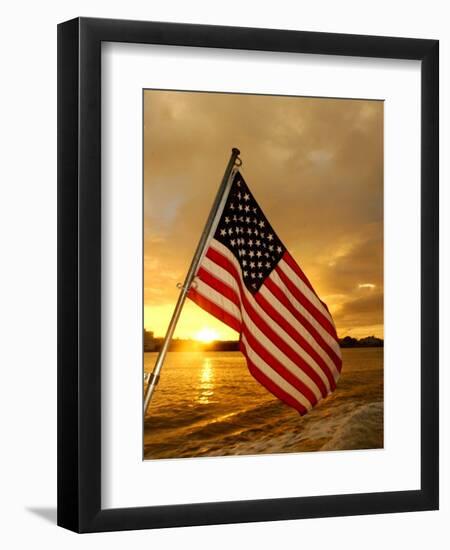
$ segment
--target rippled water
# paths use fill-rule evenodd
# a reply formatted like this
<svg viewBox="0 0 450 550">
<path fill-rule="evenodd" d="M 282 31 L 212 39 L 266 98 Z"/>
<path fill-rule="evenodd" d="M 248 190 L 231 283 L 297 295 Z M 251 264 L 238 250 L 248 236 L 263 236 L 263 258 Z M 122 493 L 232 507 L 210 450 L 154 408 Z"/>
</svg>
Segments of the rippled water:
<svg viewBox="0 0 450 550">
<path fill-rule="evenodd" d="M 383 447 L 383 349 L 379 348 L 343 349 L 343 370 L 336 391 L 321 402 L 303 418 L 297 412 L 279 401 L 253 379 L 240 352 L 173 352 L 168 354 L 161 375 L 161 379 L 146 416 L 144 428 L 144 455 L 145 459 L 258 454 L 310 451 L 378 448 Z M 150 373 L 156 359 L 156 353 L 144 353 L 144 369 Z"/>
</svg>

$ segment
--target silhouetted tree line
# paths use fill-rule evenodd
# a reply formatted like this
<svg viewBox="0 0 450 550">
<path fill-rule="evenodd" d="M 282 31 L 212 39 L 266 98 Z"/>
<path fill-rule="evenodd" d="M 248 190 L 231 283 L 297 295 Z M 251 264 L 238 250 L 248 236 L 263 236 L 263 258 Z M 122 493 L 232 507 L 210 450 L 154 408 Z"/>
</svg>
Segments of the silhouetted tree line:
<svg viewBox="0 0 450 550">
<path fill-rule="evenodd" d="M 339 340 L 340 346 L 342 348 L 365 347 L 384 347 L 384 340 L 378 338 L 374 336 L 369 336 L 364 338 L 358 339 L 348 336 L 347 336 Z"/>
<path fill-rule="evenodd" d="M 234 340 L 228 341 L 214 341 L 210 343 L 205 343 L 189 339 L 173 339 L 170 344 L 169 351 L 239 351 L 239 342 Z M 359 339 L 347 336 L 339 340 L 340 346 L 342 348 L 380 347 L 384 347 L 384 340 L 374 336 L 370 336 Z M 144 343 L 144 351 L 150 351 L 159 352 L 163 343 L 163 338 L 153 338 L 151 347 Z"/>
</svg>

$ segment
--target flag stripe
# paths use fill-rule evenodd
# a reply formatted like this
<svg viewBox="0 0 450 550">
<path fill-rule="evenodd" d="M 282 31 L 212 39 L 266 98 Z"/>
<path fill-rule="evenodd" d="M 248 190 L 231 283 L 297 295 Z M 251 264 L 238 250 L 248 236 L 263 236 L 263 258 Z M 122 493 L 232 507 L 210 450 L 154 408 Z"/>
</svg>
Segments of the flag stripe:
<svg viewBox="0 0 450 550">
<path fill-rule="evenodd" d="M 217 290 L 212 286 L 211 286 L 202 279 L 198 277 L 195 278 L 196 285 L 195 289 L 197 293 L 205 296 L 217 306 L 236 319 L 242 321 L 242 309 L 236 306 L 233 302 L 226 298 Z"/>
<path fill-rule="evenodd" d="M 240 269 L 233 257 L 227 253 L 227 249 L 218 243 L 221 251 L 213 249 L 210 254 L 205 256 L 202 267 L 198 272 L 202 279 L 208 282 L 213 275 L 216 279 L 215 288 L 226 296 L 237 305 L 240 306 L 239 291 L 245 292 L 247 297 L 253 304 L 255 300 L 258 306 L 277 323 L 273 325 L 275 329 L 278 324 L 283 330 L 280 334 L 286 333 L 308 353 L 324 371 L 332 387 L 335 388 L 335 381 L 339 375 L 340 361 L 334 353 L 327 354 L 329 347 L 324 344 L 324 348 L 321 347 L 313 329 L 313 334 L 307 330 L 309 323 L 305 322 L 306 328 L 270 291 L 265 289 L 265 285 L 261 286 L 259 292 L 253 295 L 243 286 L 239 287 L 236 279 L 237 273 Z M 214 257 L 215 252 L 222 255 L 226 254 L 237 270 L 230 273 L 210 258 Z M 205 278 L 202 273 L 208 273 Z M 277 312 L 283 312 L 283 317 Z M 213 247 L 217 243 L 212 243 Z M 221 261 L 218 256 L 217 261 Z"/>
<path fill-rule="evenodd" d="M 205 259 L 214 257 L 214 262 L 227 271 L 232 275 L 239 286 L 242 304 L 242 314 L 244 322 L 251 321 L 256 330 L 261 331 L 267 339 L 267 346 L 273 347 L 275 346 L 284 354 L 286 362 L 288 360 L 293 363 L 293 368 L 302 373 L 303 370 L 310 380 L 309 385 L 313 383 L 315 388 L 320 389 L 320 394 L 326 396 L 331 388 L 330 382 L 323 370 L 305 350 L 288 334 L 281 327 L 271 322 L 271 317 L 256 303 L 254 298 L 244 287 L 237 270 L 231 261 L 218 251 L 210 248 L 207 253 Z M 217 278 L 210 274 L 213 286 Z M 208 265 L 209 269 L 214 269 L 209 263 Z M 302 370 L 298 368 L 300 364 Z"/>
<path fill-rule="evenodd" d="M 246 359 L 249 372 L 274 395 L 303 415 L 335 389 L 342 365 L 341 353 L 333 319 L 325 303 L 321 301 L 305 274 L 287 250 L 264 215 L 240 173 L 236 172 L 218 215 L 216 225 L 202 253 L 198 268 L 188 296 L 201 307 L 240 333 L 240 348 Z"/>
<path fill-rule="evenodd" d="M 308 353 L 311 357 L 321 368 L 328 380 L 329 386 L 332 390 L 336 387 L 335 379 L 327 365 L 313 347 L 310 346 L 307 340 L 303 338 L 287 320 L 283 318 L 267 300 L 262 295 L 260 291 L 256 297 L 256 300 L 259 304 L 282 329 Z"/>
<path fill-rule="evenodd" d="M 241 307 L 241 300 L 238 293 L 239 288 L 235 289 L 230 283 L 231 281 L 224 282 L 225 278 L 221 279 L 214 275 L 212 266 L 208 258 L 205 258 L 203 265 L 199 270 L 197 274 L 198 277 L 207 284 L 215 289 L 233 303 L 239 308 Z M 230 276 L 231 279 L 235 280 Z"/>
<path fill-rule="evenodd" d="M 218 305 L 196 290 L 191 288 L 188 294 L 189 298 L 199 305 L 203 309 L 207 311 L 218 319 L 226 324 L 239 333 L 241 332 L 242 326 L 241 322 L 232 315 L 227 312 Z"/>
<path fill-rule="evenodd" d="M 336 341 L 332 338 L 328 332 L 324 331 L 320 324 L 316 322 L 314 318 L 303 308 L 291 294 L 282 290 L 283 287 L 282 282 L 276 274 L 272 273 L 265 281 L 264 286 L 281 304 L 283 304 L 305 329 L 310 333 L 321 347 L 328 355 L 332 360 L 339 371 L 341 363 L 340 355 L 340 351 Z M 279 283 L 282 285 L 280 289 Z"/>
<path fill-rule="evenodd" d="M 233 265 L 233 258 L 226 257 L 219 251 L 210 249 L 207 254 L 207 258 L 214 257 L 213 265 L 215 264 L 216 268 L 209 266 L 213 269 L 221 268 L 231 274 L 238 287 L 241 297 L 242 305 L 259 328 L 264 331 L 271 341 L 278 341 L 278 337 L 283 339 L 282 349 L 288 349 L 296 354 L 294 361 L 301 360 L 302 366 L 306 360 L 305 368 L 307 373 L 318 386 L 322 388 L 322 392 L 328 392 L 328 379 L 319 366 L 282 328 L 276 324 L 272 323 L 270 316 L 261 307 L 255 300 L 255 297 L 245 288 L 239 275 L 240 268 Z M 227 249 L 222 250 L 227 255 Z M 301 359 L 296 355 L 301 354 Z"/>
<path fill-rule="evenodd" d="M 266 303 L 263 297 L 260 298 L 261 291 L 253 295 L 245 288 L 239 275 L 240 269 L 232 255 L 220 243 L 212 242 L 211 246 L 206 255 L 203 264 L 208 270 L 209 274 L 219 281 L 225 281 L 234 289 L 236 296 L 244 294 L 251 306 L 264 321 L 269 324 L 292 350 L 300 355 L 320 378 L 320 382 L 308 369 L 309 376 L 326 392 L 335 387 L 335 380 L 328 367 L 317 353 L 318 346 L 311 348 L 302 336 L 296 332 L 292 335 L 293 326 L 290 331 L 285 329 L 290 324 L 283 320 L 279 323 L 273 323 L 273 305 L 268 304 L 268 310 L 264 307 Z M 305 347 L 299 344 L 305 342 Z"/>
<path fill-rule="evenodd" d="M 296 315 L 284 304 L 282 300 L 273 293 L 268 286 L 263 285 L 260 290 L 259 295 L 270 303 L 277 313 L 279 317 L 287 323 L 302 337 L 306 340 L 308 344 L 319 356 L 333 376 L 335 378 L 339 376 L 338 366 L 340 366 L 340 361 L 324 342 L 320 338 L 316 338 L 316 332 L 310 324 L 302 318 L 301 314 Z"/>
<path fill-rule="evenodd" d="M 321 395 L 317 396 L 312 392 L 310 388 L 306 385 L 289 370 L 268 351 L 258 340 L 252 333 L 247 326 L 243 326 L 242 334 L 245 338 L 250 348 L 265 362 L 267 366 L 278 374 L 300 393 L 301 393 L 308 402 L 308 406 L 310 407 L 316 404 L 322 397 Z"/>
<path fill-rule="evenodd" d="M 311 315 L 332 337 L 335 337 L 335 329 L 331 324 L 304 295 L 297 289 L 295 285 L 281 268 L 278 265 L 274 270 L 271 275 L 275 273 L 278 275 L 282 284 L 282 290 L 288 290 L 295 298 Z"/>
<path fill-rule="evenodd" d="M 262 384 L 266 387 L 277 397 L 298 410 L 301 414 L 305 414 L 312 407 L 304 405 L 304 397 L 300 395 L 280 377 L 275 374 L 269 366 L 265 364 L 251 348 L 247 344 L 245 337 L 241 338 L 241 350 L 246 357 L 249 370 L 254 377 Z"/>
<path fill-rule="evenodd" d="M 307 285 L 304 282 L 285 260 L 286 252 L 278 263 L 278 266 L 294 285 L 297 290 L 307 298 L 307 299 L 316 309 L 330 324 L 333 329 L 334 329 L 333 319 L 332 319 L 329 311 L 318 298 L 316 293 L 311 291 Z"/>
<path fill-rule="evenodd" d="M 317 299 L 329 314 L 329 311 L 326 303 L 321 300 L 314 289 L 309 280 L 301 268 L 287 250 L 284 255 L 284 260 L 289 266 L 302 280 L 309 288 L 316 297 Z M 332 323 L 334 324 L 332 317 L 329 315 Z"/>
<path fill-rule="evenodd" d="M 279 370 L 287 369 L 305 386 L 309 388 L 310 401 L 317 402 L 321 397 L 326 396 L 328 392 L 322 383 L 322 392 L 306 373 L 306 366 L 302 360 L 303 369 L 289 357 L 289 350 L 287 346 L 283 346 L 283 350 L 273 343 L 272 339 L 265 334 L 261 328 L 248 313 L 246 307 L 250 304 L 246 304 L 244 299 L 242 310 L 243 325 L 240 331 L 244 331 L 246 326 L 251 330 L 252 334 L 256 336 L 268 355 L 273 356 L 278 355 L 283 361 L 284 367 L 282 365 Z M 197 292 L 213 303 L 217 303 L 217 291 L 200 280 L 197 288 Z M 273 368 L 278 369 L 278 362 Z M 231 302 L 228 306 L 232 306 Z"/>
</svg>

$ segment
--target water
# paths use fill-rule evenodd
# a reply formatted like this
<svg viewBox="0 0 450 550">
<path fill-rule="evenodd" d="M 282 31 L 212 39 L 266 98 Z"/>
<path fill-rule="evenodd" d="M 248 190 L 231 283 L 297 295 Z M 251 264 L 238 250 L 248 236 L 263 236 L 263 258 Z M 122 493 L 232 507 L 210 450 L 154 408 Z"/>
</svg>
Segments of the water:
<svg viewBox="0 0 450 550">
<path fill-rule="evenodd" d="M 383 447 L 383 348 L 356 348 L 343 350 L 343 370 L 336 390 L 303 417 L 276 399 L 250 375 L 241 352 L 169 352 L 162 371 L 161 379 L 149 408 L 144 427 L 144 455 L 146 459 L 236 455 L 249 455 L 269 453 L 379 448 Z M 144 353 L 144 367 L 147 373 L 151 371 L 156 359 L 156 353 Z"/>
</svg>

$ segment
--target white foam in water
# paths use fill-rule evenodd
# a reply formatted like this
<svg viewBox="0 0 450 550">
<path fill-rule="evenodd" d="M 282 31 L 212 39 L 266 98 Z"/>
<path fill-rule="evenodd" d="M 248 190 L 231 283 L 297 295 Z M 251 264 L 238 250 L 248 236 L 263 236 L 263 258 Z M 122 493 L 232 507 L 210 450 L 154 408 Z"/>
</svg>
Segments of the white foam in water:
<svg viewBox="0 0 450 550">
<path fill-rule="evenodd" d="M 173 352 L 169 354 L 162 378 L 152 404 L 152 410 L 145 423 L 144 448 L 146 459 L 235 455 L 274 454 L 290 452 L 379 448 L 383 446 L 383 348 L 358 349 L 343 349 L 344 367 L 336 391 L 304 417 L 300 417 L 296 411 L 278 401 L 254 379 L 247 370 L 245 360 L 240 352 L 207 352 L 203 353 Z M 151 370 L 156 357 L 156 353 L 146 353 L 145 358 L 146 370 Z"/>
</svg>

